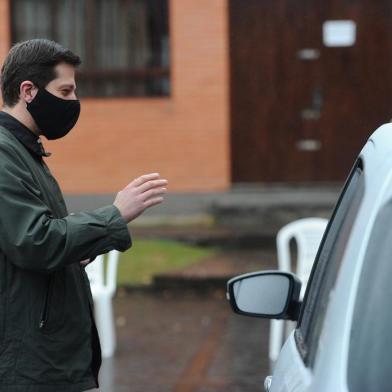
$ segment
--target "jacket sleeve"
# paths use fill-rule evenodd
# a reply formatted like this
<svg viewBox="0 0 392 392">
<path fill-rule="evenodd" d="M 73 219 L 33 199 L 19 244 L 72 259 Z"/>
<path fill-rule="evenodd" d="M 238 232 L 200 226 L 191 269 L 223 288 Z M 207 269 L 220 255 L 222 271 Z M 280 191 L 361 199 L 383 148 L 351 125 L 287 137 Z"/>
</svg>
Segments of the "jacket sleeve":
<svg viewBox="0 0 392 392">
<path fill-rule="evenodd" d="M 49 207 L 43 202 L 41 192 L 23 161 L 13 154 L 4 146 L 0 145 L 0 247 L 6 258 L 20 268 L 45 271 L 49 272 L 70 264 L 102 254 L 114 249 L 121 251 L 128 249 L 131 245 L 131 240 L 127 226 L 118 209 L 113 204 L 90 212 L 72 214 L 60 219 L 54 218 Z"/>
</svg>

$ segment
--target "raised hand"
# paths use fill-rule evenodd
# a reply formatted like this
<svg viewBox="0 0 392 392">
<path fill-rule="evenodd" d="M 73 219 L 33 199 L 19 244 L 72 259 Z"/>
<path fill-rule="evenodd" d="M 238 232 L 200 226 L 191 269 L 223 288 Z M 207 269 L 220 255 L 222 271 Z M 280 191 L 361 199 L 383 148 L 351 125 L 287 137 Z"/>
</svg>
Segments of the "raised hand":
<svg viewBox="0 0 392 392">
<path fill-rule="evenodd" d="M 133 220 L 141 214 L 148 208 L 161 203 L 163 201 L 163 197 L 167 190 L 166 187 L 169 182 L 165 179 L 161 179 L 159 173 L 153 173 L 149 174 L 146 174 L 134 180 L 118 193 L 113 203 L 119 210 L 122 216 L 127 223 Z"/>
</svg>

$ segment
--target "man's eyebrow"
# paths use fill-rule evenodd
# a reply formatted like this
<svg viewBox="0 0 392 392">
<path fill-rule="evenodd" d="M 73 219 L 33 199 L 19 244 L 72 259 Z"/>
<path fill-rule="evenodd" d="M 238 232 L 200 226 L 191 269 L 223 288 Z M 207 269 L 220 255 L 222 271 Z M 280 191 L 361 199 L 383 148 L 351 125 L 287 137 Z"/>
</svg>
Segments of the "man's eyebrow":
<svg viewBox="0 0 392 392">
<path fill-rule="evenodd" d="M 67 88 L 76 89 L 76 85 L 72 83 L 62 83 L 64 84 L 60 84 L 59 87 L 60 88 Z"/>
</svg>

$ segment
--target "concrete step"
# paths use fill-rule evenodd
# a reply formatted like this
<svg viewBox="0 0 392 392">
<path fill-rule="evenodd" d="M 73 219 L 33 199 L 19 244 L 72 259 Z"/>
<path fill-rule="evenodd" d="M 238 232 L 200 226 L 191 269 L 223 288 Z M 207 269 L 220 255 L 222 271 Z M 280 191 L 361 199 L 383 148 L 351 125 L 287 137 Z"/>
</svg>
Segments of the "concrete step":
<svg viewBox="0 0 392 392">
<path fill-rule="evenodd" d="M 230 251 L 226 250 L 217 255 L 183 269 L 180 269 L 158 274 L 153 278 L 153 288 L 157 290 L 171 290 L 175 289 L 182 290 L 188 289 L 205 291 L 214 290 L 226 290 L 226 284 L 229 279 L 240 274 L 262 270 L 276 269 L 277 267 L 275 251 L 262 249 L 256 250 L 234 250 Z"/>
<path fill-rule="evenodd" d="M 202 225 L 191 226 L 188 225 L 184 226 L 135 226 L 131 228 L 132 237 L 137 241 L 138 238 L 149 239 L 164 239 L 177 241 L 192 245 L 211 247 L 217 247 L 225 249 L 246 249 L 273 248 L 275 245 L 275 237 L 272 235 L 265 235 L 265 233 L 254 228 L 223 227 L 218 225 L 213 226 L 209 225 L 202 226 Z"/>
<path fill-rule="evenodd" d="M 331 214 L 338 197 L 340 187 L 334 186 L 305 188 L 303 187 L 272 186 L 264 188 L 259 188 L 252 192 L 234 191 L 222 198 L 215 200 L 211 206 L 211 212 L 217 225 L 223 227 L 235 227 L 240 228 L 244 231 L 251 231 L 261 237 L 275 237 L 278 230 L 286 224 L 297 219 L 314 216 L 329 218 Z"/>
<path fill-rule="evenodd" d="M 269 186 L 269 187 L 242 188 L 223 193 L 206 195 L 191 194 L 187 195 L 169 195 L 163 205 L 151 210 L 130 225 L 131 231 L 136 237 L 140 236 L 146 238 L 169 238 L 193 244 L 208 246 L 216 246 L 234 248 L 270 248 L 275 246 L 275 238 L 279 229 L 286 224 L 296 219 L 313 216 L 329 218 L 337 200 L 340 189 L 338 186 L 298 187 Z"/>
</svg>

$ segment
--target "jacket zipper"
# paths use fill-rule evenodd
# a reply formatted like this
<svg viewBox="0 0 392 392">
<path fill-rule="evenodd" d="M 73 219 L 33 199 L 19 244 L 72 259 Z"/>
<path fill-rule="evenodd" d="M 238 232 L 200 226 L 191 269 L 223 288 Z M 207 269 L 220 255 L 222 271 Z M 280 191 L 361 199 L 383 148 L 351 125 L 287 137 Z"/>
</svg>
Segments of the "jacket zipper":
<svg viewBox="0 0 392 392">
<path fill-rule="evenodd" d="M 43 306 L 39 325 L 39 329 L 43 329 L 46 326 L 48 318 L 49 310 L 49 299 L 51 286 L 52 278 L 51 276 L 48 281 L 47 286 L 44 303 Z"/>
</svg>

